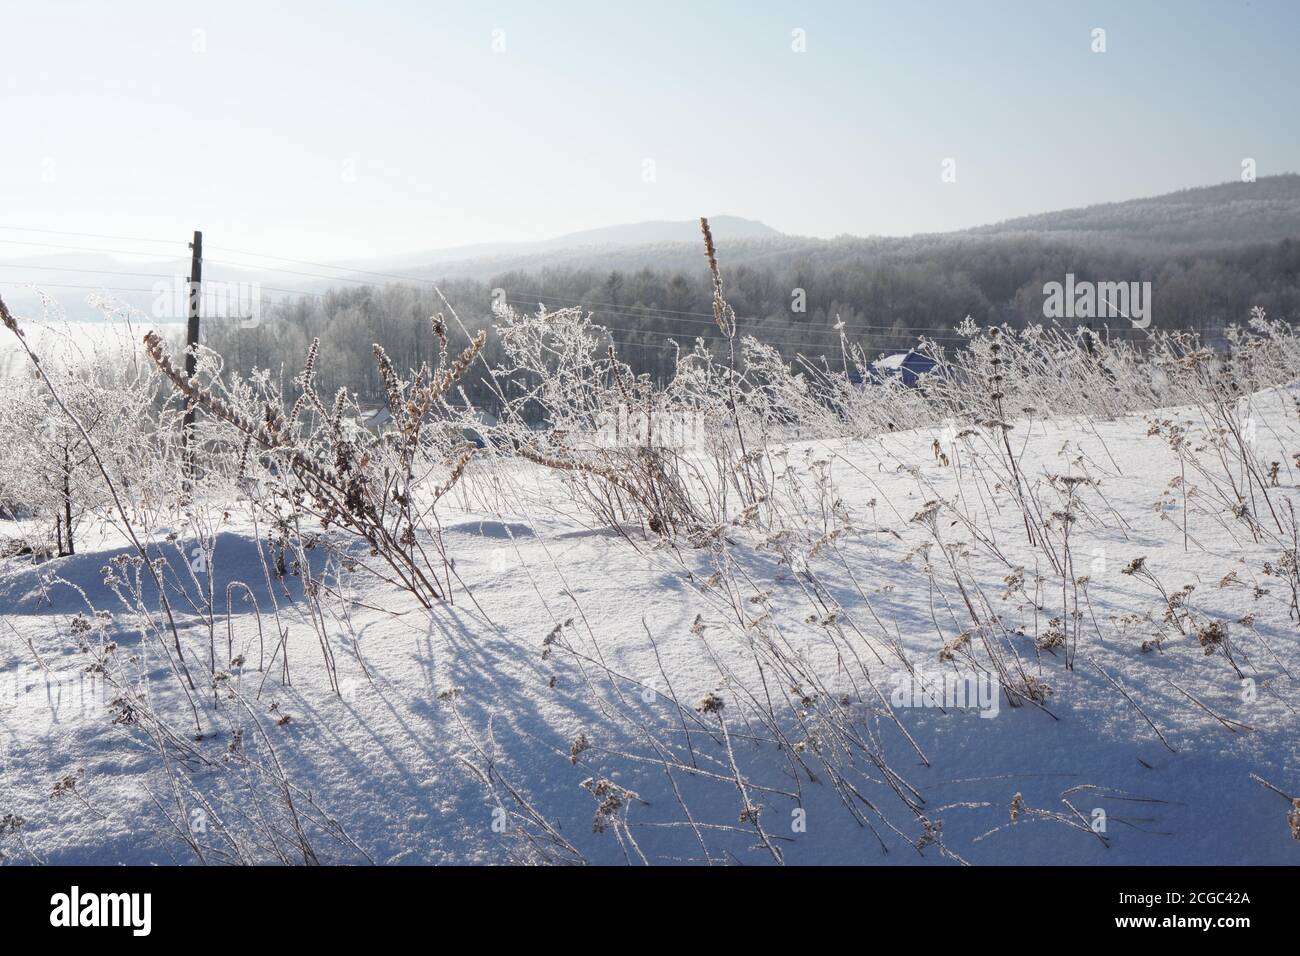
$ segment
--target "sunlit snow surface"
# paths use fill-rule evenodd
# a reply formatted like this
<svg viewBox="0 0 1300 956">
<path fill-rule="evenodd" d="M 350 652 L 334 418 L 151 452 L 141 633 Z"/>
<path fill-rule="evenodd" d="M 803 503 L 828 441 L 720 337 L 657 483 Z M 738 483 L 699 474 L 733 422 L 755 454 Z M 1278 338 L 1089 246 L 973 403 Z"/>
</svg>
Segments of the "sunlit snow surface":
<svg viewBox="0 0 1300 956">
<path fill-rule="evenodd" d="M 932 845 L 914 849 L 925 827 L 862 754 L 848 755 L 863 789 L 851 808 L 820 771 L 815 781 L 733 703 L 732 693 L 771 694 L 792 744 L 810 736 L 792 715 L 782 675 L 758 671 L 731 597 L 705 584 L 719 567 L 716 553 L 591 526 L 534 465 L 500 464 L 521 494 L 496 498 L 473 470 L 440 520 L 456 573 L 455 602 L 426 613 L 399 591 L 356 575 L 344 582 L 348 603 L 323 601 L 341 692 L 331 691 L 298 579 L 275 585 L 293 686 L 282 686 L 280 661 L 257 672 L 275 644 L 275 618 L 252 526 L 241 504 L 211 503 L 221 527 L 212 564 L 174 582 L 193 596 L 213 578 L 216 662 L 251 705 L 289 779 L 356 842 L 355 849 L 311 827 L 322 862 L 493 863 L 530 860 L 769 863 L 774 857 L 744 820 L 734 772 L 741 771 L 766 832 L 787 863 L 952 864 Z M 1297 628 L 1284 579 L 1263 572 L 1283 551 L 1205 501 L 1190 517 L 1186 549 L 1177 458 L 1148 428 L 1153 416 L 1203 424 L 1194 410 L 1172 410 L 1104 422 L 1017 422 L 1012 434 L 1026 475 L 1087 474 L 1101 481 L 1080 493 L 1090 512 L 1071 530 L 1076 575 L 1090 578 L 1075 667 L 1023 637 L 1016 652 L 1054 690 L 1043 709 L 1001 705 L 995 718 L 952 709 L 894 707 L 915 748 L 864 686 L 863 668 L 887 699 L 901 669 L 889 639 L 927 673 L 943 673 L 939 652 L 965 617 L 950 576 L 931 578 L 917 549 L 929 535 L 912 517 L 929 500 L 957 501 L 1009 560 L 1001 563 L 944 512 L 938 529 L 1011 631 L 1041 632 L 1061 610 L 1060 582 L 1028 544 L 1019 510 L 971 461 L 943 466 L 932 452 L 937 431 L 898 432 L 874 441 L 799 442 L 788 449 L 792 468 L 827 461 L 854 526 L 811 570 L 857 626 L 848 639 L 861 660 L 846 660 L 813 623 L 808 582 L 747 533 L 731 536 L 732 579 L 753 585 L 737 599 L 755 618 L 766 611 L 793 652 L 811 662 L 831 696 L 844 695 L 952 853 L 973 864 L 1287 863 L 1300 861 L 1284 799 L 1249 776 L 1300 793 Z M 74 613 L 111 609 L 118 657 L 140 656 L 154 707 L 184 731 L 191 709 L 154 638 L 144 646 L 100 572 L 126 543 L 92 530 L 80 554 L 32 566 L 12 557 L 0 569 L 0 813 L 22 816 L 21 839 L 0 842 L 8 861 L 101 864 L 197 861 L 172 822 L 194 820 L 195 802 L 175 795 L 156 749 L 140 726 L 114 722 L 71 628 Z M 1189 584 L 1196 614 L 1226 623 L 1245 683 L 1221 653 L 1207 655 L 1193 636 L 1143 651 L 1166 604 L 1150 584 L 1120 572 L 1139 555 L 1170 592 Z M 1260 460 L 1282 462 L 1274 508 L 1297 499 L 1300 429 L 1291 392 L 1255 395 L 1251 412 Z M 193 770 L 199 787 L 232 770 L 229 729 L 198 694 L 205 736 L 193 746 L 213 763 Z M 627 834 L 592 829 L 598 799 L 580 784 L 592 777 L 632 792 Z M 200 603 L 172 597 L 191 669 L 207 668 L 210 634 Z M 1010 565 L 1043 571 L 1042 613 L 1005 594 Z M 712 691 L 723 697 L 734 769 L 714 718 L 693 708 Z M 646 730 L 702 773 L 666 769 Z M 160 546 L 184 569 L 195 544 L 182 538 Z M 249 715 L 239 716 L 245 747 L 266 753 Z M 1088 827 L 1011 809 L 1016 793 L 1026 807 L 1086 821 Z M 545 645 L 548 633 L 561 628 L 572 653 Z M 227 661 L 227 593 L 231 594 L 230 639 L 241 668 Z M 237 580 L 247 585 L 261 612 L 260 624 Z M 71 774 L 75 793 L 52 793 Z"/>
</svg>

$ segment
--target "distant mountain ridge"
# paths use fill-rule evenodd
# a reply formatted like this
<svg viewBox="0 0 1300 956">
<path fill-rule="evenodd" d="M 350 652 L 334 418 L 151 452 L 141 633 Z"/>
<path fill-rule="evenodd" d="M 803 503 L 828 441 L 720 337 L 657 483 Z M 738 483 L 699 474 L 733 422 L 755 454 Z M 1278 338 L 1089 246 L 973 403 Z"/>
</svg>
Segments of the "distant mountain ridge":
<svg viewBox="0 0 1300 956">
<path fill-rule="evenodd" d="M 841 262 L 848 257 L 906 255 L 908 251 L 943 243 L 1026 236 L 1067 245 L 1100 246 L 1162 255 L 1300 238 L 1300 174 L 1291 173 L 1259 178 L 1254 183 L 1231 182 L 1149 197 L 1031 215 L 966 230 L 899 237 L 857 237 L 848 235 L 827 239 L 787 235 L 755 221 L 726 215 L 709 220 L 730 265 L 762 266 L 805 259 L 815 262 Z M 701 269 L 698 225 L 694 221 L 638 223 L 568 234 L 545 242 L 468 247 L 369 264 L 368 268 L 384 268 L 423 278 L 484 278 L 513 271 L 534 271 L 546 268 L 632 270 L 645 268 L 675 271 Z"/>
<path fill-rule="evenodd" d="M 1242 242 L 1271 242 L 1300 237 L 1300 173 L 1258 178 L 1255 182 L 1232 182 L 1188 189 L 1146 198 L 1100 204 L 1021 217 L 964 231 L 966 235 L 1030 234 L 1056 238 L 1104 238 L 1109 236 L 1170 245 L 1198 246 Z"/>
</svg>

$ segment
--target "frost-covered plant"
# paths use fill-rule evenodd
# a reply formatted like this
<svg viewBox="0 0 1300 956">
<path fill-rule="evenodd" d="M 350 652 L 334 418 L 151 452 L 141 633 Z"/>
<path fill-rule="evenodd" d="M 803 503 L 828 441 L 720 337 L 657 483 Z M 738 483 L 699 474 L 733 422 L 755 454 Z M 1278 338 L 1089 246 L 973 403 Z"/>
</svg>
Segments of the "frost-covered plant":
<svg viewBox="0 0 1300 956">
<path fill-rule="evenodd" d="M 58 324 L 29 326 L 42 332 L 40 350 L 18 373 L 0 380 L 0 434 L 5 437 L 0 459 L 0 510 L 23 530 L 19 539 L 3 543 L 5 552 L 38 556 L 75 554 L 80 536 L 89 523 L 119 523 L 113 510 L 109 490 L 93 456 L 92 444 L 108 474 L 127 494 L 137 515 L 162 505 L 166 495 L 167 464 L 172 452 L 167 410 L 158 408 L 158 378 L 128 341 L 116 341 L 106 321 L 106 336 L 80 342 Z M 36 365 L 54 390 L 44 388 Z M 53 400 L 57 392 L 67 411 Z"/>
<path fill-rule="evenodd" d="M 237 451 L 238 478 L 261 477 L 278 507 L 274 517 L 282 532 L 301 539 L 298 518 L 312 517 L 326 530 L 337 526 L 362 540 L 387 569 L 374 572 L 407 591 L 428 608 L 443 600 L 449 589 L 445 576 L 448 569 L 434 515 L 435 504 L 459 481 L 475 450 L 455 429 L 427 430 L 431 419 L 445 410 L 444 397 L 469 368 L 485 342 L 482 332 L 453 360 L 449 358 L 443 322 L 435 317 L 432 328 L 440 344 L 438 365 L 425 363 L 408 377 L 399 376 L 380 345 L 373 348 L 386 396 L 392 425 L 375 434 L 367 429 L 355 401 L 341 388 L 328 408 L 313 387 L 318 342 L 313 342 L 296 383 L 298 394 L 290 405 L 268 376 L 227 384 L 213 376 L 206 382 L 188 378 L 171 363 L 156 332 L 145 337 L 146 352 L 179 394 L 224 426 Z"/>
<path fill-rule="evenodd" d="M 615 526 L 637 521 L 656 535 L 705 543 L 736 522 L 751 523 L 765 515 L 773 491 L 769 441 L 797 433 L 804 417 L 820 411 L 801 372 L 791 370 L 774 350 L 739 332 L 737 317 L 724 296 L 708 221 L 700 220 L 714 286 L 714 319 L 727 341 L 727 354 L 720 360 L 698 339 L 690 350 L 678 350 L 673 377 L 661 385 L 634 373 L 608 342 L 608 332 L 578 308 L 528 314 L 506 307 L 497 313 L 504 361 L 493 371 L 502 391 L 511 444 L 521 457 L 560 473 L 575 498 L 601 521 Z"/>
<path fill-rule="evenodd" d="M 673 413 L 665 397 L 645 379 L 636 379 L 611 348 L 601 349 L 602 328 L 591 323 L 590 317 L 577 309 L 523 313 L 507 308 L 498 313 L 497 329 L 506 359 L 493 373 L 503 388 L 503 417 L 511 445 L 521 457 L 560 473 L 574 497 L 603 522 L 616 526 L 638 520 L 656 534 L 673 535 L 702 528 L 709 520 L 690 494 L 690 476 L 680 455 L 660 442 L 660 427 Z M 532 430 L 524 423 L 541 419 L 544 429 Z"/>
</svg>

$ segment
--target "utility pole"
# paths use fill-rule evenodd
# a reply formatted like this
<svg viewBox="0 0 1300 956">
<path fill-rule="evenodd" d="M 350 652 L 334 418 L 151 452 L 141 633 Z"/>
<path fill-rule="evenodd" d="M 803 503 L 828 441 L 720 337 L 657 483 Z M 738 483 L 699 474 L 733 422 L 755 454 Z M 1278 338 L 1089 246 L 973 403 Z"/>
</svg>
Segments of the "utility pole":
<svg viewBox="0 0 1300 956">
<path fill-rule="evenodd" d="M 191 267 L 188 290 L 188 311 L 185 362 L 186 377 L 192 379 L 196 372 L 196 350 L 199 342 L 202 258 L 202 231 L 195 231 L 189 246 L 192 250 Z M 193 465 L 192 451 L 189 446 L 195 418 L 195 408 L 191 403 L 187 408 L 184 418 L 182 436 L 185 475 L 187 480 L 192 477 Z"/>
</svg>

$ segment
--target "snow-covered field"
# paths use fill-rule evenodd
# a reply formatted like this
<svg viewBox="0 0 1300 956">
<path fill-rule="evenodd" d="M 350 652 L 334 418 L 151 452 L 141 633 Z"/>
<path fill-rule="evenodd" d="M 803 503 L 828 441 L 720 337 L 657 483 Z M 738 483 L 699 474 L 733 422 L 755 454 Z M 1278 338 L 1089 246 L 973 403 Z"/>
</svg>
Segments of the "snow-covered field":
<svg viewBox="0 0 1300 956">
<path fill-rule="evenodd" d="M 244 501 L 199 501 L 148 528 L 172 596 L 165 610 L 126 539 L 104 524 L 88 528 L 76 554 L 34 564 L 18 555 L 0 565 L 0 820 L 0 850 L 10 862 L 107 864 L 253 860 L 401 863 L 577 862 L 1254 864 L 1300 862 L 1289 795 L 1300 793 L 1299 640 L 1294 593 L 1299 391 L 1279 387 L 1239 400 L 1253 459 L 1280 465 L 1262 489 L 1206 435 L 1217 426 L 1196 406 L 1087 418 L 1016 419 L 1007 435 L 1041 525 L 1029 531 L 993 428 L 950 426 L 774 445 L 769 458 L 784 510 L 694 544 L 601 524 L 575 504 L 558 472 L 514 457 L 476 459 L 438 509 L 452 600 L 425 610 L 410 593 L 349 568 L 367 549 L 345 540 L 289 552 L 282 579 L 275 567 L 280 552 Z M 163 614 L 173 614 L 195 690 L 179 677 Z M 1237 488 L 1250 503 L 1248 519 L 1220 500 L 1221 488 Z M 927 700 L 960 679 L 970 699 Z M 1170 441 L 1171 425 L 1187 428 L 1185 444 Z"/>
</svg>

